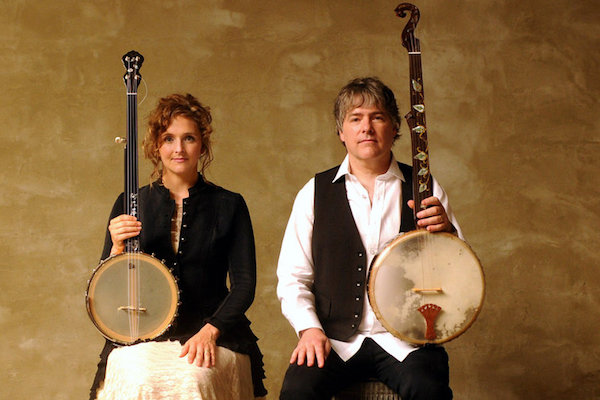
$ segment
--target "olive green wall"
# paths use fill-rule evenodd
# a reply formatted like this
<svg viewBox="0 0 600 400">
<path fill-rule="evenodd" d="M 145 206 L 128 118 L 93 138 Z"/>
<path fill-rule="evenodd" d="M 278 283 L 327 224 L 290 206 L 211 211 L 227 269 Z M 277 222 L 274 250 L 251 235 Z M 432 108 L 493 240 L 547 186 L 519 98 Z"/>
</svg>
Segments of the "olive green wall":
<svg viewBox="0 0 600 400">
<path fill-rule="evenodd" d="M 147 85 L 140 88 L 140 116 L 146 116 L 159 97 L 174 92 L 191 92 L 213 108 L 216 157 L 208 177 L 222 186 L 242 193 L 248 202 L 255 229 L 259 269 L 257 298 L 249 313 L 264 353 L 271 400 L 275 399 L 296 337 L 281 313 L 275 293 L 275 271 L 281 238 L 296 191 L 317 171 L 337 164 L 345 154 L 334 133 L 331 109 L 337 90 L 355 75 L 377 75 L 395 89 L 404 114 L 408 109 L 407 56 L 399 41 L 404 22 L 393 15 L 394 1 L 249 1 L 3 0 L 0 4 L 0 113 L 2 141 L 0 163 L 0 255 L 0 347 L 2 399 L 85 399 L 103 341 L 86 316 L 84 301 L 85 284 L 98 260 L 108 212 L 122 185 L 122 150 L 112 139 L 124 133 L 125 117 L 122 54 L 134 48 L 147 57 L 141 71 Z M 451 383 L 458 399 L 600 399 L 600 274 L 599 127 L 600 6 L 596 0 L 527 1 L 419 0 L 422 17 L 416 35 L 421 38 L 433 173 L 447 190 L 466 235 L 485 267 L 488 291 L 484 308 L 473 328 L 447 346 L 451 359 Z M 394 148 L 398 159 L 408 160 L 408 135 Z M 147 183 L 148 163 L 142 164 L 142 181 Z"/>
</svg>

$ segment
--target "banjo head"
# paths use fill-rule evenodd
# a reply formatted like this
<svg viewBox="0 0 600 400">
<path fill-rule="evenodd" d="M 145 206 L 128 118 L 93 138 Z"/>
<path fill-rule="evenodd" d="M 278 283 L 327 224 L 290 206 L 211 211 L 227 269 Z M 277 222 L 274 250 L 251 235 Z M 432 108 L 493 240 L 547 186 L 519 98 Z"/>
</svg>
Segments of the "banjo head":
<svg viewBox="0 0 600 400">
<path fill-rule="evenodd" d="M 91 320 L 104 337 L 112 341 L 123 344 L 131 344 L 137 341 L 151 340 L 163 333 L 170 327 L 177 313 L 179 298 L 178 286 L 174 277 L 165 265 L 157 259 L 147 254 L 141 253 L 125 253 L 105 259 L 94 271 L 88 283 L 86 294 L 86 307 Z M 128 280 L 129 266 L 134 261 L 139 273 L 139 288 L 138 293 L 140 312 L 132 312 L 127 308 L 130 306 Z M 131 328 L 132 317 L 136 326 L 137 335 L 132 336 Z"/>
<path fill-rule="evenodd" d="M 479 314 L 485 294 L 485 280 L 479 260 L 469 246 L 459 238 L 449 233 L 430 233 L 424 230 L 416 230 L 398 237 L 388 244 L 382 252 L 375 258 L 369 271 L 368 288 L 369 301 L 378 319 L 389 332 L 402 340 L 416 344 L 435 343 L 443 343 L 458 337 L 471 326 Z"/>
</svg>

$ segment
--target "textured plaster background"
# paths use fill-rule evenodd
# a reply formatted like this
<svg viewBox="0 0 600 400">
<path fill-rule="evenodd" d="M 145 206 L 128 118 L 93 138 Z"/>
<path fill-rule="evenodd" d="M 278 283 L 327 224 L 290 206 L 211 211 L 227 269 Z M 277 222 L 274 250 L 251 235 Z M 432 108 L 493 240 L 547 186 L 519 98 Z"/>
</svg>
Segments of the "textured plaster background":
<svg viewBox="0 0 600 400">
<path fill-rule="evenodd" d="M 148 86 L 140 89 L 139 115 L 144 118 L 161 95 L 190 91 L 214 109 L 215 159 L 208 178 L 221 185 L 245 195 L 255 226 L 259 271 L 257 298 L 249 313 L 264 353 L 271 400 L 275 399 L 296 337 L 280 313 L 275 293 L 275 271 L 281 238 L 296 191 L 316 172 L 341 162 L 344 152 L 335 135 L 331 112 L 333 99 L 342 85 L 357 75 L 378 75 L 395 90 L 404 114 L 408 109 L 407 56 L 399 41 L 404 22 L 393 15 L 394 1 L 244 1 L 6 0 L 0 1 L 0 113 L 2 145 L 0 149 L 0 323 L 1 397 L 7 399 L 86 399 L 102 340 L 86 316 L 84 305 L 85 284 L 99 258 L 107 216 L 114 198 L 122 189 L 122 149 L 112 141 L 125 130 L 125 97 L 120 56 L 133 48 L 147 57 L 141 71 Z M 465 335 L 447 345 L 451 360 L 451 383 L 457 399 L 600 399 L 600 262 L 599 124 L 600 4 L 595 0 L 515 1 L 431 0 L 416 2 L 423 15 L 416 34 L 421 40 L 433 172 L 448 192 L 467 238 L 482 260 L 487 278 L 487 299 L 479 319 Z M 394 152 L 401 161 L 410 158 L 406 129 Z M 143 162 L 140 180 L 147 182 L 148 164 Z"/>
</svg>

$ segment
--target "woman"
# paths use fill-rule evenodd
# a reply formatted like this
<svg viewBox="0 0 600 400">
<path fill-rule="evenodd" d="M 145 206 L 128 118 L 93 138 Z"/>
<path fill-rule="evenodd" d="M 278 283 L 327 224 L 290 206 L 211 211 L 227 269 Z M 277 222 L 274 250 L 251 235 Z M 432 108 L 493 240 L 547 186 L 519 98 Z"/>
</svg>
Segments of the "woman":
<svg viewBox="0 0 600 400">
<path fill-rule="evenodd" d="M 155 399 L 168 398 L 211 399 L 221 398 L 244 399 L 265 395 L 262 355 L 244 314 L 253 301 L 256 281 L 255 251 L 252 227 L 247 207 L 241 195 L 228 191 L 205 180 L 204 171 L 212 160 L 211 143 L 211 116 L 208 107 L 203 106 L 191 95 L 174 94 L 161 99 L 149 118 L 149 126 L 144 142 L 145 156 L 155 165 L 152 177 L 157 179 L 154 183 L 139 189 L 140 219 L 123 213 L 123 194 L 116 200 L 110 218 L 102 259 L 124 252 L 126 239 L 140 235 L 141 250 L 165 261 L 178 280 L 180 295 L 178 314 L 172 326 L 153 342 L 118 348 L 108 340 L 103 350 L 91 394 L 93 400 L 106 374 L 105 387 L 98 392 L 98 399 L 111 398 L 117 392 L 122 399 L 126 390 L 132 398 Z M 135 371 L 135 385 L 128 377 L 127 371 Z M 191 381 L 193 393 L 185 385 Z M 229 275 L 230 290 L 225 283 Z M 175 392 L 179 387 L 184 394 Z M 161 354 L 156 361 L 156 352 Z"/>
</svg>

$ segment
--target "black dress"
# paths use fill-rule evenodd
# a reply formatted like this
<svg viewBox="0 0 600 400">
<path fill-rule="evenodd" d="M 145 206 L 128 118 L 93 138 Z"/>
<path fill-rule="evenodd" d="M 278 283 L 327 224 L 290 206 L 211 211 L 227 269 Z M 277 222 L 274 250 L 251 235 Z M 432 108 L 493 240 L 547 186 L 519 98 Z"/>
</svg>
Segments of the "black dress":
<svg viewBox="0 0 600 400">
<path fill-rule="evenodd" d="M 171 220 L 175 211 L 175 202 L 171 199 L 169 191 L 159 182 L 140 188 L 139 199 L 142 228 L 140 239 L 141 250 L 163 260 L 178 280 L 181 302 L 176 319 L 171 327 L 156 340 L 179 340 L 182 344 L 199 331 L 206 323 L 210 323 L 221 331 L 216 345 L 250 356 L 255 397 L 263 396 L 267 393 L 262 381 L 265 377 L 261 353 L 257 344 L 257 339 L 250 329 L 250 322 L 244 314 L 254 299 L 256 280 L 256 264 L 254 240 L 249 212 L 242 196 L 207 182 L 199 175 L 197 183 L 189 190 L 189 197 L 183 200 L 183 211 L 178 253 L 174 252 L 171 240 Z M 100 359 L 90 398 L 94 399 L 100 383 L 104 380 L 107 356 L 116 346 L 111 342 L 107 341 L 100 355 Z M 123 194 L 120 194 L 113 207 L 110 219 L 123 214 Z M 110 254 L 112 243 L 108 230 L 101 259 L 106 259 Z M 226 281 L 229 274 L 230 289 Z"/>
</svg>

